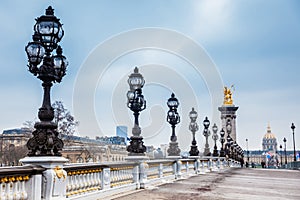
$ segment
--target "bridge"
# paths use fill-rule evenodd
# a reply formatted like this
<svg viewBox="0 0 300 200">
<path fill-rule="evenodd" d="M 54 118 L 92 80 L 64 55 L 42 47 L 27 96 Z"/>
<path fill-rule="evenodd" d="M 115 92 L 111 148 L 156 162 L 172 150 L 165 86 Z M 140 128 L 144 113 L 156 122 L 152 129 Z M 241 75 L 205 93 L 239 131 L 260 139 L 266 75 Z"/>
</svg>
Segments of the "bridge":
<svg viewBox="0 0 300 200">
<path fill-rule="evenodd" d="M 82 164 L 68 164 L 68 159 L 64 158 L 61 152 L 64 146 L 63 139 L 59 135 L 58 126 L 54 120 L 54 110 L 51 105 L 50 92 L 53 83 L 60 82 L 66 73 L 67 61 L 59 44 L 64 34 L 60 20 L 54 14 L 54 10 L 50 5 L 46 10 L 45 14 L 37 18 L 34 28 L 33 40 L 25 48 L 28 58 L 28 68 L 31 73 L 43 82 L 44 93 L 42 106 L 38 112 L 39 121 L 35 123 L 31 138 L 27 141 L 28 155 L 20 161 L 24 166 L 2 167 L 0 171 L 0 200 L 69 200 L 120 199 L 130 199 L 142 197 L 149 199 L 258 199 L 267 197 L 273 199 L 300 199 L 295 187 L 299 181 L 299 171 L 285 171 L 241 169 L 244 161 L 244 151 L 236 139 L 236 112 L 239 108 L 233 104 L 231 88 L 224 87 L 224 101 L 222 106 L 217 108 L 221 113 L 220 150 L 217 149 L 218 129 L 216 124 L 212 125 L 214 148 L 211 154 L 208 141 L 210 134 L 208 117 L 203 121 L 205 141 L 204 153 L 199 152 L 195 138 L 195 133 L 199 128 L 196 120 L 198 115 L 194 107 L 189 114 L 191 121 L 188 127 L 193 136 L 192 146 L 188 158 L 182 158 L 174 128 L 181 121 L 177 109 L 180 103 L 173 92 L 167 102 L 169 109 L 167 113 L 167 122 L 171 125 L 172 131 L 169 144 L 168 154 L 167 158 L 151 160 L 147 157 L 138 117 L 141 111 L 146 108 L 146 101 L 142 93 L 145 80 L 136 67 L 128 80 L 130 90 L 126 93 L 128 99 L 127 106 L 134 114 L 134 122 L 130 143 L 127 147 L 128 155 L 125 161 L 119 162 L 88 163 Z M 294 152 L 295 162 L 284 166 L 299 170 L 300 163 L 296 161 L 296 156 Z M 295 127 L 292 123 L 293 135 Z"/>
<path fill-rule="evenodd" d="M 208 199 L 248 199 L 242 196 L 251 197 L 273 195 L 275 199 L 284 196 L 288 199 L 298 198 L 300 194 L 295 189 L 300 177 L 299 170 L 253 169 L 240 169 L 240 163 L 231 159 L 227 159 L 220 157 L 199 157 L 185 159 L 175 158 L 152 160 L 143 160 L 138 159 L 121 162 L 74 164 L 58 164 L 66 158 L 60 157 L 41 157 L 38 163 L 27 164 L 34 161 L 29 157 L 22 159 L 24 166 L 6 167 L 1 168 L 0 173 L 0 200 L 8 200 L 12 199 L 17 200 L 68 199 L 72 200 L 107 199 L 131 199 L 143 195 L 153 199 L 173 199 L 174 195 L 188 199 L 201 199 L 202 196 Z"/>
<path fill-rule="evenodd" d="M 150 200 L 165 199 L 184 199 L 219 200 L 227 199 L 229 200 L 238 199 L 260 199 L 258 200 L 264 199 L 281 200 L 286 199 L 293 200 L 300 199 L 300 195 L 297 187 L 300 177 L 299 171 L 287 170 L 282 169 L 280 170 L 251 168 L 228 168 L 228 169 L 216 172 L 209 173 L 204 176 L 200 175 L 192 176 L 186 179 L 181 179 L 175 182 L 165 184 L 158 187 L 150 187 L 145 190 L 141 190 L 124 194 L 112 196 L 111 199 L 118 200 L 125 200 L 146 198 Z"/>
</svg>

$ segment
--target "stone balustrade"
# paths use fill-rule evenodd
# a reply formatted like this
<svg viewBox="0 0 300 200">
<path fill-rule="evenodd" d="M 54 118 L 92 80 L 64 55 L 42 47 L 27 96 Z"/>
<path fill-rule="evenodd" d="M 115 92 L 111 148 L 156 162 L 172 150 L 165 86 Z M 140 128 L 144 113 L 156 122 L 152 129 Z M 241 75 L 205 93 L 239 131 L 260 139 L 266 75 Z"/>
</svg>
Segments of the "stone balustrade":
<svg viewBox="0 0 300 200">
<path fill-rule="evenodd" d="M 0 200 L 32 200 L 41 199 L 41 184 L 43 168 L 35 166 L 24 166 L 20 167 L 19 166 L 15 167 L 2 167 L 0 170 Z M 38 186 L 37 188 L 34 186 Z"/>
<path fill-rule="evenodd" d="M 63 169 L 55 167 L 52 175 L 54 179 L 47 179 L 47 169 L 43 167 L 37 167 L 37 165 L 28 165 L 20 167 L 1 168 L 0 173 L 0 200 L 19 200 L 62 199 L 62 196 L 58 194 L 50 196 L 52 194 L 43 195 L 50 184 L 53 193 L 63 190 L 63 199 L 75 199 L 73 200 L 103 198 L 124 191 L 134 190 L 161 183 L 199 174 L 204 174 L 209 171 L 222 169 L 229 166 L 236 166 L 237 163 L 230 161 L 226 162 L 224 158 L 202 157 L 195 157 L 185 159 L 169 159 L 153 160 L 131 161 L 104 163 L 68 164 L 63 165 Z M 66 182 L 66 184 L 56 185 L 55 181 Z M 45 181 L 53 180 L 53 184 L 46 183 Z M 58 186 L 66 188 L 54 188 Z"/>
</svg>

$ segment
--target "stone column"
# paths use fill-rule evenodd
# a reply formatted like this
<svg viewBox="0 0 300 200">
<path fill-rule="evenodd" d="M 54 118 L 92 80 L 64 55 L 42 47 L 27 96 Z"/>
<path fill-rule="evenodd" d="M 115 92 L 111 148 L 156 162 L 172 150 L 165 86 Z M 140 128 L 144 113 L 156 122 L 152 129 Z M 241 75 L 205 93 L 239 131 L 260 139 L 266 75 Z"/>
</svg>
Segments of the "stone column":
<svg viewBox="0 0 300 200">
<path fill-rule="evenodd" d="M 45 200 L 61 200 L 66 199 L 67 174 L 65 170 L 63 169 L 63 165 L 69 160 L 65 158 L 57 156 L 35 156 L 31 157 L 25 157 L 19 161 L 25 165 L 38 165 L 46 169 L 43 173 L 42 176 L 42 196 L 41 198 Z"/>
<path fill-rule="evenodd" d="M 149 167 L 146 161 L 149 160 L 149 157 L 145 156 L 129 156 L 124 159 L 127 161 L 134 162 L 136 165 L 136 167 L 134 167 L 133 172 L 134 181 L 136 182 L 137 188 L 138 189 L 145 189 L 147 180 L 147 172 Z"/>
<path fill-rule="evenodd" d="M 223 138 L 227 138 L 228 132 L 227 134 L 226 124 L 228 120 L 230 120 L 232 128 L 230 135 L 234 142 L 235 140 L 236 142 L 236 111 L 237 111 L 239 107 L 237 107 L 234 105 L 223 105 L 217 109 L 221 112 L 221 115 L 222 127 L 225 132 L 225 137 Z"/>
</svg>

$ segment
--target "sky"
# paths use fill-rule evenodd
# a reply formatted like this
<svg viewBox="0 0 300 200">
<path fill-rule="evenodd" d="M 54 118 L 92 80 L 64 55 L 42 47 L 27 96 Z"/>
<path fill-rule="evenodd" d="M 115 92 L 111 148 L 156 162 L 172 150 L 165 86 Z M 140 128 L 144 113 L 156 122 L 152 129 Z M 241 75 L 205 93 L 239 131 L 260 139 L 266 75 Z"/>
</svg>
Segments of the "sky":
<svg viewBox="0 0 300 200">
<path fill-rule="evenodd" d="M 37 113 L 42 101 L 42 83 L 27 70 L 27 60 L 24 48 L 31 39 L 36 18 L 44 14 L 46 9 L 50 4 L 55 10 L 55 15 L 61 19 L 65 33 L 60 43 L 69 62 L 67 73 L 60 84 L 54 84 L 51 91 L 52 102 L 57 100 L 62 101 L 80 123 L 76 134 L 90 137 L 115 135 L 116 125 L 128 126 L 129 136 L 133 122 L 132 112 L 127 108 L 126 94 L 129 88 L 127 81 L 128 75 L 133 72 L 134 67 L 138 66 L 146 81 L 143 91 L 148 106 L 140 115 L 140 123 L 145 144 L 157 146 L 168 143 L 171 132 L 170 125 L 166 123 L 167 101 L 173 91 L 180 102 L 179 111 L 182 120 L 176 129 L 180 148 L 185 151 L 189 150 L 192 138 L 188 125 L 190 120 L 188 114 L 193 106 L 198 113 L 199 131 L 195 133 L 200 151 L 204 146 L 203 126 L 202 122 L 206 116 L 220 127 L 220 114 L 217 107 L 222 105 L 223 97 L 222 87 L 234 85 L 233 97 L 234 105 L 239 107 L 237 114 L 237 141 L 245 150 L 247 137 L 249 149 L 261 149 L 262 138 L 269 124 L 279 143 L 283 145 L 282 138 L 287 137 L 287 149 L 292 149 L 292 141 L 291 122 L 295 124 L 296 149 L 300 148 L 300 137 L 297 130 L 300 125 L 300 81 L 299 77 L 300 69 L 300 2 L 296 0 L 259 0 L 245 1 L 222 0 L 152 1 L 135 0 L 121 1 L 102 0 L 78 1 L 0 0 L 0 58 L 1 62 L 0 87 L 0 130 L 22 127 L 23 122 L 30 120 L 37 120 Z"/>
</svg>

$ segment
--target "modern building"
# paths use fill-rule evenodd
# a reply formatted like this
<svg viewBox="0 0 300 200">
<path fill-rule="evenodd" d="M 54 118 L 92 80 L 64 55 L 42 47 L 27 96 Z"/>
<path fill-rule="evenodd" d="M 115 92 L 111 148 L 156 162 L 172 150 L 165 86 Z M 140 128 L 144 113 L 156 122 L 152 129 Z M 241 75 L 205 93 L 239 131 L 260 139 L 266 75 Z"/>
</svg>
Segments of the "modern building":
<svg viewBox="0 0 300 200">
<path fill-rule="evenodd" d="M 116 129 L 116 136 L 118 136 L 124 138 L 125 143 L 127 144 L 128 138 L 128 130 L 127 126 L 117 126 Z"/>
</svg>

